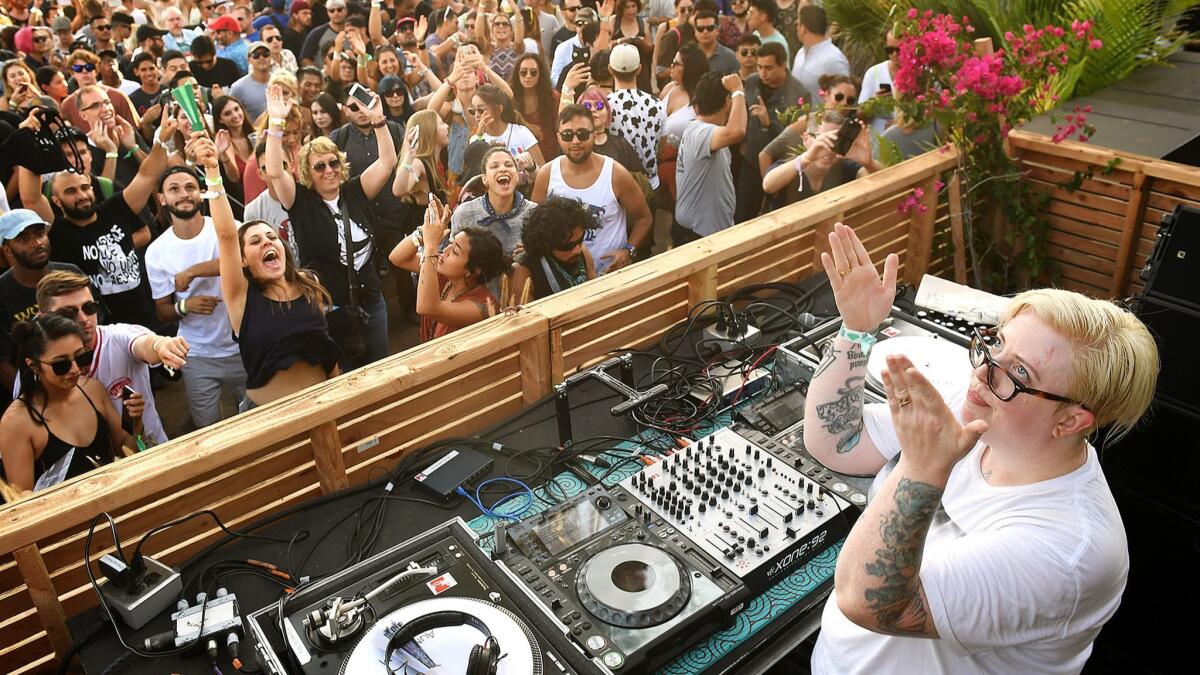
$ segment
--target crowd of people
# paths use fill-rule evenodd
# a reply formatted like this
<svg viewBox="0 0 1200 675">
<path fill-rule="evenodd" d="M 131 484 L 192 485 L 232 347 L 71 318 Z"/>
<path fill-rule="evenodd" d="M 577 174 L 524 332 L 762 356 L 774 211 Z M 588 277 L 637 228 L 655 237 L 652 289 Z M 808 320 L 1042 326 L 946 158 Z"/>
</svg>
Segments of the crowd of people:
<svg viewBox="0 0 1200 675">
<path fill-rule="evenodd" d="M 370 0 L 9 0 L 0 14 L 0 251 L 0 381 L 7 407 L 1 420 L 4 480 L 19 494 L 41 489 L 120 456 L 168 440 L 154 393 L 182 378 L 189 422 L 175 433 L 207 425 L 406 348 L 389 333 L 389 316 L 416 325 L 421 341 L 436 338 L 530 300 L 547 296 L 877 170 L 879 139 L 894 135 L 910 155 L 931 146 L 934 135 L 887 114 L 858 115 L 866 98 L 890 96 L 897 49 L 889 37 L 888 58 L 858 77 L 832 40 L 825 10 L 805 0 Z M 806 114 L 795 120 L 789 110 L 807 101 Z"/>
</svg>

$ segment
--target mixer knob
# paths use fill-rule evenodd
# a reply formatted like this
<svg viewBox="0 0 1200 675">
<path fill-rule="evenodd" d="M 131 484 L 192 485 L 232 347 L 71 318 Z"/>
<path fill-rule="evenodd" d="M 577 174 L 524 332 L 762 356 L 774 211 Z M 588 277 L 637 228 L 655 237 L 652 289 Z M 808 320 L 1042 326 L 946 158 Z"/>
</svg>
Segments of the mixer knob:
<svg viewBox="0 0 1200 675">
<path fill-rule="evenodd" d="M 699 483 L 695 483 L 693 488 L 692 490 L 693 494 L 699 496 L 701 493 L 701 486 Z"/>
<path fill-rule="evenodd" d="M 815 508 L 815 502 L 812 498 L 807 501 L 807 506 L 810 510 Z"/>
<path fill-rule="evenodd" d="M 792 522 L 793 518 L 793 514 L 791 512 L 787 512 L 789 513 L 784 514 L 783 521 L 784 523 L 788 523 Z"/>
<path fill-rule="evenodd" d="M 756 540 L 752 537 L 747 539 L 746 544 L 748 547 L 752 549 L 756 547 Z"/>
<path fill-rule="evenodd" d="M 765 477 L 766 473 L 765 469 L 763 468 L 759 468 L 757 475 L 761 478 Z"/>
<path fill-rule="evenodd" d="M 717 497 L 714 495 L 709 498 L 708 502 L 709 506 L 716 506 L 717 501 Z"/>
<path fill-rule="evenodd" d="M 741 483 L 735 483 L 732 488 L 734 493 L 740 493 L 741 491 Z"/>
<path fill-rule="evenodd" d="M 739 470 L 737 473 L 737 480 L 740 481 L 745 479 L 745 474 L 743 470 Z"/>
<path fill-rule="evenodd" d="M 669 489 L 672 493 L 673 492 L 677 489 L 677 485 L 676 481 L 673 480 L 670 482 Z"/>
<path fill-rule="evenodd" d="M 760 458 L 760 450 L 756 448 L 754 451 L 753 456 L 755 460 L 759 460 Z"/>
<path fill-rule="evenodd" d="M 701 514 L 702 513 L 706 512 L 707 508 L 706 503 L 702 501 L 701 501 L 698 506 L 698 510 Z"/>
<path fill-rule="evenodd" d="M 807 483 L 806 491 L 810 496 L 813 492 L 814 488 L 814 483 L 810 482 Z"/>
<path fill-rule="evenodd" d="M 748 444 L 747 445 L 745 449 L 745 456 L 750 457 L 752 453 L 752 446 Z"/>
<path fill-rule="evenodd" d="M 771 466 L 772 468 L 772 457 L 768 455 L 766 459 L 766 467 L 770 468 Z"/>
<path fill-rule="evenodd" d="M 729 455 L 730 459 L 735 457 L 735 452 L 736 452 L 734 447 L 730 447 L 729 451 Z"/>
<path fill-rule="evenodd" d="M 753 481 L 753 480 L 752 476 L 748 475 L 744 478 L 744 483 L 748 486 L 752 485 Z"/>
<path fill-rule="evenodd" d="M 721 498 L 726 501 L 729 497 L 729 490 L 727 489 L 723 489 L 721 493 Z"/>
<path fill-rule="evenodd" d="M 732 560 L 735 558 L 736 554 L 735 550 L 731 548 L 727 548 L 723 553 L 727 559 Z"/>
</svg>

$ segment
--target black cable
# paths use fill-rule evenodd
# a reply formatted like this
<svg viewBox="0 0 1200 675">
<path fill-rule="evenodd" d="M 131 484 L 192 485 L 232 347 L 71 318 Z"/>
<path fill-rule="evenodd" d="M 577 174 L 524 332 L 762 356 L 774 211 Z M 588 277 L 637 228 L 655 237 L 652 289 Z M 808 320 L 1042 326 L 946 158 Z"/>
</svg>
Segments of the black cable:
<svg viewBox="0 0 1200 675">
<path fill-rule="evenodd" d="M 214 511 L 206 509 L 194 512 L 186 516 L 148 530 L 139 541 L 134 550 L 133 560 L 139 565 L 141 564 L 141 548 L 152 535 L 190 520 L 201 516 L 208 515 L 215 521 L 219 528 L 229 536 L 237 538 L 253 539 L 279 543 L 292 543 L 289 539 L 259 535 L 254 535 L 229 529 Z"/>
</svg>

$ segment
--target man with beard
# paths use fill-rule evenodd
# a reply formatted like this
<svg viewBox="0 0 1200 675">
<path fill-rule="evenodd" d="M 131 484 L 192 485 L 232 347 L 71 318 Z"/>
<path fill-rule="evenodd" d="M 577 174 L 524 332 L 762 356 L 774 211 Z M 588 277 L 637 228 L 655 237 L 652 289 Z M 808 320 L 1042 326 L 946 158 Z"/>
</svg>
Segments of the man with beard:
<svg viewBox="0 0 1200 675">
<path fill-rule="evenodd" d="M 563 155 L 543 165 L 537 172 L 532 198 L 535 203 L 542 203 L 549 194 L 575 199 L 583 203 L 594 221 L 584 235 L 584 244 L 594 257 L 597 274 L 618 269 L 633 262 L 637 249 L 650 237 L 653 220 L 641 188 L 629 172 L 609 157 L 594 154 L 594 125 L 591 111 L 581 105 L 573 104 L 563 109 L 559 116 L 559 140 Z"/>
<path fill-rule="evenodd" d="M 309 3 L 305 0 L 293 0 L 289 9 L 290 18 L 283 32 L 284 47 L 295 55 L 299 55 L 302 50 L 306 36 L 313 20 L 313 14 Z"/>
<path fill-rule="evenodd" d="M 50 237 L 58 259 L 75 264 L 89 276 L 111 311 L 111 319 L 116 322 L 154 325 L 156 321 L 147 281 L 142 273 L 139 251 L 149 244 L 151 233 L 137 214 L 150 198 L 158 176 L 165 168 L 167 159 L 164 144 L 176 132 L 177 122 L 174 116 L 165 116 L 152 149 L 128 186 L 107 200 L 98 203 L 89 177 L 68 171 L 59 172 L 51 179 L 53 203 L 62 210 L 62 216 L 54 221 Z M 48 221 L 55 217 L 50 202 L 41 193 L 39 176 L 21 166 L 18 170 L 19 188 L 23 203 Z M 108 103 L 101 91 L 84 91 L 85 102 L 91 94 L 97 102 Z"/>
<path fill-rule="evenodd" d="M 75 265 L 50 261 L 49 225 L 36 213 L 27 209 L 17 209 L 0 216 L 0 248 L 12 266 L 0 276 L 0 391 L 0 403 L 6 403 L 15 381 L 16 371 L 12 361 L 13 351 L 10 336 L 13 324 L 37 316 L 38 310 L 35 294 L 36 285 L 49 271 L 64 270 L 81 273 Z"/>
<path fill-rule="evenodd" d="M 810 92 L 787 71 L 787 55 L 785 47 L 776 42 L 765 42 L 757 51 L 758 72 L 744 83 L 745 101 L 749 113 L 744 140 L 741 145 L 741 164 L 737 187 L 737 209 L 734 223 L 738 223 L 757 217 L 763 210 L 762 176 L 759 171 L 758 156 L 765 146 L 782 132 L 785 126 L 779 119 L 779 111 L 786 109 L 801 97 L 810 100 Z"/>
<path fill-rule="evenodd" d="M 161 234 L 146 250 L 146 268 L 158 318 L 165 322 L 179 322 L 178 335 L 186 339 L 189 346 L 188 363 L 182 372 L 192 421 L 196 428 L 202 428 L 223 419 L 220 397 L 223 389 L 233 395 L 229 410 L 235 411 L 245 395 L 246 374 L 226 311 L 220 305 L 222 300 L 219 279 L 219 256 L 216 232 L 211 219 L 201 215 L 201 180 L 190 167 L 177 166 L 167 170 L 158 183 L 157 201 L 169 216 L 171 227 Z"/>
</svg>

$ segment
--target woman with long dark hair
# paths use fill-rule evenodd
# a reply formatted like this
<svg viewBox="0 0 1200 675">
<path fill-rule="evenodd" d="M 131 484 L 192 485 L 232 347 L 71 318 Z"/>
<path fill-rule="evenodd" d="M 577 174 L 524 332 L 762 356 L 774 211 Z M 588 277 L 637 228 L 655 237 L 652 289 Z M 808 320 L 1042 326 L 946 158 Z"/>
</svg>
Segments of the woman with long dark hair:
<svg viewBox="0 0 1200 675">
<path fill-rule="evenodd" d="M 84 348 L 82 329 L 76 321 L 57 314 L 47 314 L 17 323 L 12 332 L 21 393 L 0 419 L 0 446 L 5 478 L 21 495 L 43 489 L 85 473 L 116 458 L 118 449 L 133 444 L 102 383 L 82 374 L 91 363 L 95 353 Z"/>
<path fill-rule="evenodd" d="M 678 146 L 685 128 L 697 118 L 691 103 L 691 97 L 701 76 L 709 70 L 708 60 L 695 43 L 687 43 L 674 55 L 670 72 L 671 80 L 660 94 L 660 99 L 665 104 L 667 115 L 663 130 L 663 141 L 660 145 L 659 162 L 659 182 L 665 185 L 672 200 L 676 199 L 676 159 L 678 155 Z"/>
<path fill-rule="evenodd" d="M 373 127 L 378 151 L 377 159 L 354 178 L 350 178 L 347 157 L 329 138 L 319 137 L 308 142 L 300 151 L 296 165 L 296 178 L 282 168 L 285 116 L 290 109 L 278 88 L 273 87 L 266 95 L 270 119 L 264 163 L 269 172 L 267 178 L 279 202 L 288 212 L 300 257 L 300 264 L 315 271 L 341 311 L 341 323 L 334 326 L 333 336 L 342 344 L 359 335 L 364 347 L 361 354 L 348 354 L 342 365 L 345 370 L 371 363 L 388 355 L 387 304 L 380 290 L 380 281 L 371 257 L 375 246 L 376 224 L 371 202 L 386 186 L 397 160 L 396 149 L 377 95 L 366 109 L 368 120 Z"/>
<path fill-rule="evenodd" d="M 264 404 L 338 374 L 338 362 L 343 354 L 328 333 L 324 312 L 333 304 L 329 294 L 319 282 L 299 270 L 290 252 L 270 225 L 262 221 L 250 221 L 238 227 L 220 179 L 215 143 L 201 134 L 195 134 L 189 148 L 204 169 L 209 190 L 217 193 L 211 201 L 211 215 L 218 238 L 220 279 L 224 307 L 238 341 L 247 376 L 247 407 Z"/>
<path fill-rule="evenodd" d="M 253 125 L 240 101 L 233 96 L 221 96 L 212 102 L 212 121 L 216 144 L 220 153 L 227 180 L 241 185 L 247 162 L 253 159 L 256 136 Z"/>
<path fill-rule="evenodd" d="M 457 233 L 440 254 L 436 252 L 444 239 L 451 211 L 435 197 L 426 211 L 420 233 L 422 246 L 418 248 L 412 237 L 405 237 L 392 251 L 389 258 L 393 265 L 418 274 L 416 310 L 421 317 L 421 342 L 437 338 L 494 315 L 499 311 L 499 303 L 488 287 L 488 282 L 500 275 L 508 265 L 499 240 L 491 232 L 477 227 L 468 227 Z"/>
<path fill-rule="evenodd" d="M 333 131 L 346 123 L 346 119 L 343 109 L 333 97 L 326 92 L 322 92 L 314 100 L 311 107 L 312 121 L 308 133 L 310 139 L 322 136 L 328 136 Z"/>
<path fill-rule="evenodd" d="M 523 20 L 518 16 L 514 17 L 498 11 L 491 14 L 480 12 L 474 26 L 477 46 L 491 69 L 504 79 L 508 79 L 512 73 L 518 56 L 525 51 Z"/>
<path fill-rule="evenodd" d="M 522 170 L 533 172 L 545 161 L 538 146 L 538 140 L 529 128 L 520 123 L 511 98 L 496 85 L 483 85 L 476 89 L 471 100 L 471 106 L 466 110 L 467 118 L 471 123 L 476 135 L 489 143 L 503 145 L 513 154 Z"/>
<path fill-rule="evenodd" d="M 380 80 L 376 90 L 384 107 L 385 118 L 404 126 L 413 112 L 408 90 L 401 77 L 393 75 L 387 75 Z"/>
<path fill-rule="evenodd" d="M 509 82 L 513 95 L 514 108 L 524 119 L 528 127 L 539 140 L 538 147 L 545 161 L 558 156 L 561 152 L 557 137 L 557 117 L 555 113 L 559 107 L 560 94 L 552 87 L 546 62 L 538 54 L 526 53 L 518 58 Z"/>
</svg>

